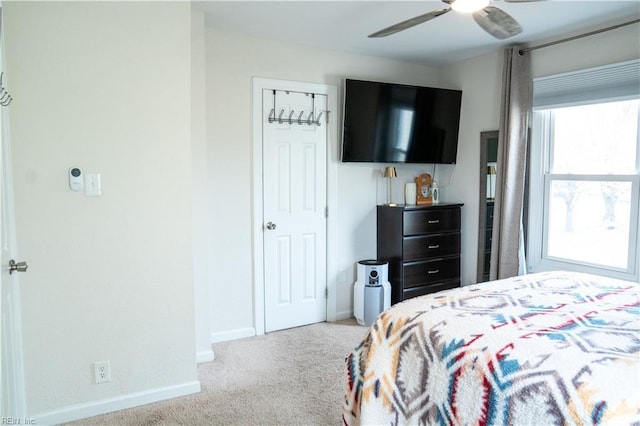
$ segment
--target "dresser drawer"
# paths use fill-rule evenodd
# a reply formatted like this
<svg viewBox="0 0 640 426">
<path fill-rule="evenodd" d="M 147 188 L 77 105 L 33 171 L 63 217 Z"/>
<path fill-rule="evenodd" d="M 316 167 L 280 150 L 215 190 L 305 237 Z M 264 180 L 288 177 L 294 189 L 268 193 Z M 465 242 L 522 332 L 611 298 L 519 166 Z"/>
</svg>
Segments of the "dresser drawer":
<svg viewBox="0 0 640 426">
<path fill-rule="evenodd" d="M 403 265 L 404 289 L 455 279 L 459 279 L 460 275 L 460 259 L 458 255 L 454 257 L 443 258 L 425 261 L 406 263 Z"/>
<path fill-rule="evenodd" d="M 460 209 L 438 209 L 430 210 L 408 211 L 404 212 L 403 234 L 406 236 L 430 233 L 437 233 L 460 230 Z"/>
<path fill-rule="evenodd" d="M 459 232 L 445 234 L 436 234 L 425 236 L 418 236 L 404 237 L 403 242 L 403 258 L 405 262 L 409 262 L 444 256 L 459 255 L 461 247 L 461 237 Z"/>
</svg>

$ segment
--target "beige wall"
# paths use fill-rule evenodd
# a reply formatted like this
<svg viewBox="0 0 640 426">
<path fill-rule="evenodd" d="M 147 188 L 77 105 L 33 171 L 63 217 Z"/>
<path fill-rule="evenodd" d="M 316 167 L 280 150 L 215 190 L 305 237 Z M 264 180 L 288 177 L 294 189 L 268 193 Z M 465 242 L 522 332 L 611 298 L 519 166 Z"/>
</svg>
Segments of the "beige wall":
<svg viewBox="0 0 640 426">
<path fill-rule="evenodd" d="M 640 58 L 640 24 L 634 24 L 600 34 L 579 39 L 569 42 L 532 51 L 532 76 L 535 78 L 567 72 Z"/>
<path fill-rule="evenodd" d="M 193 263 L 196 327 L 196 351 L 198 362 L 210 361 L 214 357 L 211 346 L 210 323 L 211 310 L 210 305 L 210 277 L 211 241 L 210 237 L 211 223 L 210 217 L 211 211 L 209 192 L 207 186 L 207 150 L 206 127 L 206 113 L 205 36 L 204 16 L 203 12 L 192 6 L 191 10 L 192 14 L 191 31 L 192 35 L 191 50 L 191 159 L 193 210 L 192 232 L 193 244 Z"/>
<path fill-rule="evenodd" d="M 19 258 L 29 261 L 29 272 L 21 276 L 26 385 L 28 414 L 46 422 L 66 420 L 79 414 L 78 405 L 83 403 L 84 415 L 128 405 L 128 396 L 151 400 L 199 390 L 195 366 L 191 177 L 190 6 L 186 3 L 44 2 L 5 2 L 4 7 L 9 82 L 14 99 L 10 111 Z M 67 176 L 70 166 L 102 174 L 102 197 L 89 197 L 69 190 Z M 112 382 L 94 385 L 92 362 L 110 360 Z"/>
</svg>

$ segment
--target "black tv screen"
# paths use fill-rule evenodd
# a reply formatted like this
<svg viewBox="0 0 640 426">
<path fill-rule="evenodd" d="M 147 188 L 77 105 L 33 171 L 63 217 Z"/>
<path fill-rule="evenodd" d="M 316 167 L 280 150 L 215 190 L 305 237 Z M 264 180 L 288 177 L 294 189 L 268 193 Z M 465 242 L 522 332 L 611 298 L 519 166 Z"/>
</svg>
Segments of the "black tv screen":
<svg viewBox="0 0 640 426">
<path fill-rule="evenodd" d="M 342 162 L 456 164 L 462 91 L 456 90 L 346 79 L 345 84 L 344 114 L 342 148 Z"/>
</svg>

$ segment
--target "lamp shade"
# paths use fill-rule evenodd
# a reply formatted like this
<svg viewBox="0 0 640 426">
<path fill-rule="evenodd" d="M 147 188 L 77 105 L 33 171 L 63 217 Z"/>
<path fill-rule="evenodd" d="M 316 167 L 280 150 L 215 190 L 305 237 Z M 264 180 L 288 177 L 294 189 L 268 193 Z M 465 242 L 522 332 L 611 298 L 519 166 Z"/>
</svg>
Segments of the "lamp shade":
<svg viewBox="0 0 640 426">
<path fill-rule="evenodd" d="M 397 175 L 396 170 L 394 166 L 387 166 L 385 169 L 384 173 L 384 177 L 392 178 L 397 177 Z"/>
</svg>

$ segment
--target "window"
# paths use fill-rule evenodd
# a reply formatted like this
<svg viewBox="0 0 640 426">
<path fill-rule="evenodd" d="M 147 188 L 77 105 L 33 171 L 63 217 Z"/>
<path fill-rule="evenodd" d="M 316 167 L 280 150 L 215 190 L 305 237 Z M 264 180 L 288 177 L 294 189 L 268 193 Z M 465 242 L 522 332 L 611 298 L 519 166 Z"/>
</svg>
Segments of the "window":
<svg viewBox="0 0 640 426">
<path fill-rule="evenodd" d="M 585 271 L 629 279 L 638 279 L 638 243 L 640 168 L 639 130 L 640 100 L 633 90 L 617 92 L 611 97 L 612 90 L 596 90 L 598 85 L 593 83 L 590 69 L 589 90 L 593 90 L 591 98 L 584 96 L 585 90 L 576 90 L 581 99 L 570 96 L 571 90 L 564 91 L 561 98 L 536 102 L 536 85 L 534 81 L 534 116 L 532 132 L 531 183 L 530 187 L 528 249 L 529 271 L 560 269 Z M 600 68 L 610 75 L 613 67 Z M 579 83 L 582 74 L 572 75 Z"/>
</svg>

